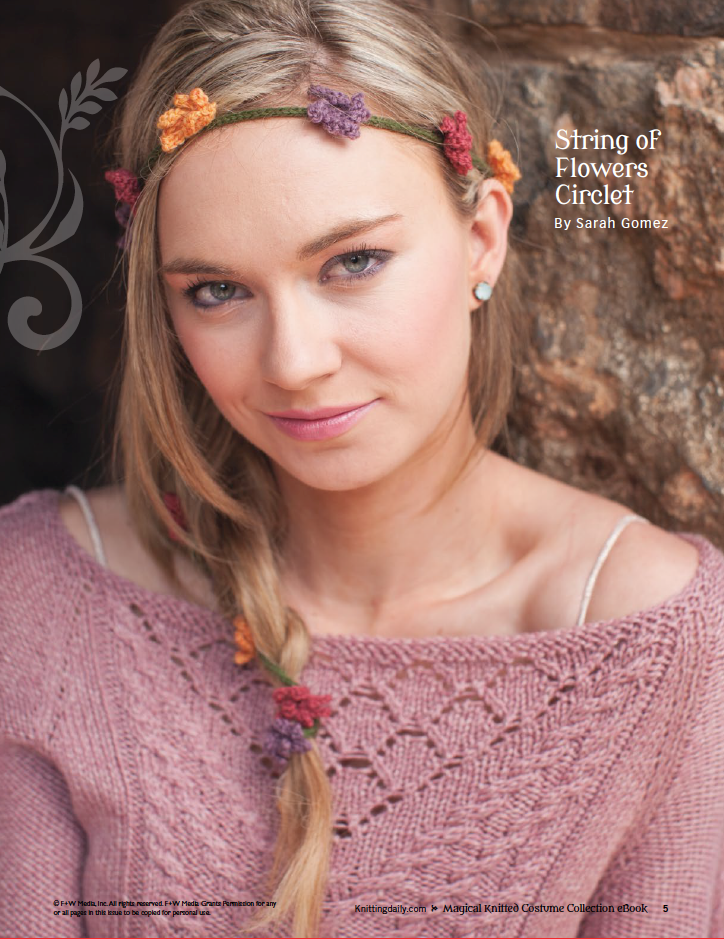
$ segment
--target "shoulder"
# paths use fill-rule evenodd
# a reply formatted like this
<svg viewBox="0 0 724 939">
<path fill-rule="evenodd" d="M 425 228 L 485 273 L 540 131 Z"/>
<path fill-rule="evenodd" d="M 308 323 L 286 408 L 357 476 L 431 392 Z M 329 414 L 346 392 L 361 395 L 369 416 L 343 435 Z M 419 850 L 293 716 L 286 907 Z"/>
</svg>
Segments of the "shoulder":
<svg viewBox="0 0 724 939">
<path fill-rule="evenodd" d="M 620 530 L 605 558 L 601 558 L 605 545 L 623 518 L 636 513 L 622 504 L 560 484 L 560 510 L 544 541 L 548 560 L 534 596 L 541 629 L 560 629 L 562 624 L 576 624 L 589 577 L 595 577 L 584 622 L 604 622 L 651 609 L 680 594 L 696 576 L 700 561 L 699 551 L 692 543 L 649 522 L 633 520 Z M 601 559 L 598 572 L 594 575 L 593 570 Z"/>
<path fill-rule="evenodd" d="M 133 526 L 122 485 L 109 485 L 84 491 L 92 518 L 96 525 L 109 570 L 144 587 L 155 589 L 160 583 L 152 560 L 144 548 Z M 73 496 L 63 493 L 59 505 L 59 513 L 65 527 L 79 545 L 97 560 L 89 525 L 79 501 Z"/>
<path fill-rule="evenodd" d="M 170 580 L 144 544 L 134 527 L 123 485 L 110 485 L 90 490 L 85 493 L 98 530 L 108 568 L 119 577 L 153 593 L 178 596 L 207 609 L 218 611 L 218 602 L 209 583 L 190 561 L 179 553 L 174 554 L 173 563 L 179 582 L 187 593 L 181 593 L 177 584 Z M 59 508 L 60 515 L 67 530 L 84 550 L 95 558 L 96 554 L 87 522 L 79 503 L 73 496 L 63 494 Z"/>
<path fill-rule="evenodd" d="M 610 620 L 655 607 L 676 596 L 694 579 L 699 563 L 699 553 L 695 546 L 676 535 L 651 524 L 633 521 L 621 532 L 598 572 L 587 610 L 586 621 L 593 622 Z M 630 513 L 626 509 L 614 522 L 614 526 L 621 517 Z M 599 546 L 599 553 L 605 542 Z"/>
</svg>

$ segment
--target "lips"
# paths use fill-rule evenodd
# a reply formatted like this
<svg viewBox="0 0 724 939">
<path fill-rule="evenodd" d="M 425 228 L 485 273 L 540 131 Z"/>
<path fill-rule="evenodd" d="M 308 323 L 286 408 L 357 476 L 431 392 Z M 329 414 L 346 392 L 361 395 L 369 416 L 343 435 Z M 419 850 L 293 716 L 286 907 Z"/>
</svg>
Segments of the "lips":
<svg viewBox="0 0 724 939">
<path fill-rule="evenodd" d="M 297 409 L 293 409 L 277 412 L 267 412 L 268 416 L 275 417 L 309 421 L 320 420 L 340 415 L 357 409 L 371 402 L 363 402 L 359 403 L 325 407 L 311 410 Z"/>
<path fill-rule="evenodd" d="M 288 436 L 301 441 L 321 441 L 340 436 L 357 424 L 381 399 L 378 398 L 360 405 L 344 405 L 344 410 L 340 410 L 340 406 L 334 406 L 307 411 L 296 409 L 266 415 L 281 432 Z"/>
</svg>

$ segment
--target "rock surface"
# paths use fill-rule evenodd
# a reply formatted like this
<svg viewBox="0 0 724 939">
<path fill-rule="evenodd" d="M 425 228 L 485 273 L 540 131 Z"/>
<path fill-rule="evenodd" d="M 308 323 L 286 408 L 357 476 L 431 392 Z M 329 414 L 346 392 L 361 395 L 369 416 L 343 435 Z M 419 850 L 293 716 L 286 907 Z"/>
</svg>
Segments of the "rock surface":
<svg viewBox="0 0 724 939">
<path fill-rule="evenodd" d="M 719 4 L 606 4 L 584 0 L 556 3 L 477 1 L 457 7 L 489 31 L 486 38 L 470 24 L 464 31 L 506 92 L 498 134 L 520 163 L 524 179 L 516 186 L 512 243 L 523 262 L 522 292 L 530 320 L 534 346 L 531 361 L 522 371 L 519 394 L 510 419 L 513 458 L 549 475 L 624 503 L 668 530 L 697 530 L 724 548 L 724 160 L 724 40 L 710 34 L 724 31 L 724 7 Z M 555 195 L 560 184 L 595 190 L 607 182 L 611 190 L 628 183 L 633 191 L 628 205 L 560 204 Z M 617 179 L 611 170 L 597 179 L 570 175 L 568 162 L 559 178 L 557 158 L 574 156 L 587 163 L 646 162 L 647 176 Z M 558 130 L 612 135 L 605 149 L 555 149 Z M 617 153 L 617 135 L 627 135 L 627 153 Z M 655 128 L 661 131 L 651 148 L 651 137 L 639 139 Z M 667 220 L 666 228 L 641 227 L 657 220 Z M 587 222 L 616 227 L 576 227 Z"/>
<path fill-rule="evenodd" d="M 473 19 L 488 26 L 505 26 L 513 24 L 570 25 L 598 26 L 632 33 L 683 36 L 699 36 L 720 35 L 724 33 L 724 7 L 719 0 L 639 0 L 633 3 L 629 0 L 553 0 L 544 3 L 538 0 L 472 0 L 470 5 Z"/>
</svg>

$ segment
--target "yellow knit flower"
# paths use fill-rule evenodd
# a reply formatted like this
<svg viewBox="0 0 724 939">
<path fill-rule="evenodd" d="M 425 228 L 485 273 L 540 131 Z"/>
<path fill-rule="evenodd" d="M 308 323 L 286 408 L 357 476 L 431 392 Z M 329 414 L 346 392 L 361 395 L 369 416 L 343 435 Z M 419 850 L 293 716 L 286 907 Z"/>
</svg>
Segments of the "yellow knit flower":
<svg viewBox="0 0 724 939">
<path fill-rule="evenodd" d="M 495 177 L 503 186 L 509 194 L 513 193 L 514 185 L 517 180 L 521 179 L 521 174 L 517 166 L 513 161 L 510 152 L 504 149 L 499 141 L 494 139 L 490 141 L 487 156 L 487 161 L 493 171 Z"/>
<path fill-rule="evenodd" d="M 232 621 L 235 628 L 235 638 L 237 649 L 235 656 L 235 663 L 241 665 L 245 664 L 251 660 L 255 654 L 255 647 L 249 626 L 245 619 L 242 615 L 237 615 Z"/>
<path fill-rule="evenodd" d="M 209 101 L 207 96 L 200 87 L 196 87 L 188 94 L 177 93 L 174 98 L 174 107 L 163 113 L 158 120 L 157 127 L 165 132 L 160 135 L 161 148 L 165 152 L 169 152 L 210 123 L 216 115 L 216 104 Z"/>
</svg>

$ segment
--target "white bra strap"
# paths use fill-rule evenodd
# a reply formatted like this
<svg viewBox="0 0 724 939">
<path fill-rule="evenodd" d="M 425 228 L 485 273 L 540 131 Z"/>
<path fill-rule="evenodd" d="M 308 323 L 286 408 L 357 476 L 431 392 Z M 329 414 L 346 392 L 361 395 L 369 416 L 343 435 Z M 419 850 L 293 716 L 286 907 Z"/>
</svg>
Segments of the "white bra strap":
<svg viewBox="0 0 724 939">
<path fill-rule="evenodd" d="M 597 577 L 607 557 L 619 536 L 629 523 L 638 520 L 648 523 L 648 520 L 636 514 L 629 514 L 620 519 L 611 533 L 598 556 L 585 586 L 577 626 L 581 626 L 585 621 L 588 605 L 594 589 Z"/>
<path fill-rule="evenodd" d="M 65 492 L 74 496 L 79 503 L 85 517 L 95 551 L 97 559 L 102 566 L 107 567 L 107 562 L 103 548 L 99 530 L 89 502 L 84 492 L 73 484 L 66 487 Z"/>
</svg>

